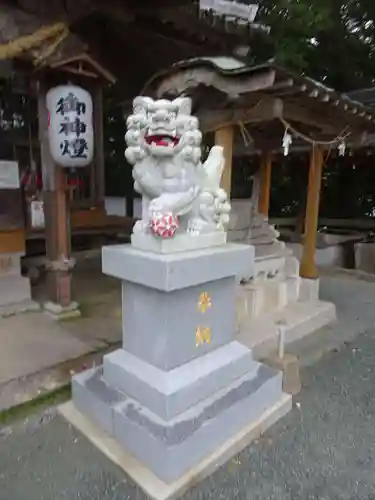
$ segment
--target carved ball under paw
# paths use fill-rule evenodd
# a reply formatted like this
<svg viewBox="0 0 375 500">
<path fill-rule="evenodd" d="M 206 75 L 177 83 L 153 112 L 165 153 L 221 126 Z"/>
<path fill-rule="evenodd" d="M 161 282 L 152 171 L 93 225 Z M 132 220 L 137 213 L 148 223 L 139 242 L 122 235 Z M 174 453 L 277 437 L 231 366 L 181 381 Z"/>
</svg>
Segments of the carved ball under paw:
<svg viewBox="0 0 375 500">
<path fill-rule="evenodd" d="M 164 214 L 159 212 L 153 214 L 150 223 L 150 227 L 153 234 L 158 237 L 165 239 L 172 238 L 176 232 L 179 226 L 179 222 L 177 217 L 170 213 Z"/>
</svg>

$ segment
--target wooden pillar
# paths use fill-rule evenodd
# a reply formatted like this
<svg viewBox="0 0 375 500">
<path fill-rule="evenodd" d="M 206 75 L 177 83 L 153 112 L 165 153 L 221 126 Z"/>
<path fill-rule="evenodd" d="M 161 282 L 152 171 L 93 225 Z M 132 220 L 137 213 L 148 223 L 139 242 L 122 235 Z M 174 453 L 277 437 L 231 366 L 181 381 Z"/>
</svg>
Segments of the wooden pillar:
<svg viewBox="0 0 375 500">
<path fill-rule="evenodd" d="M 70 260 L 70 239 L 68 219 L 69 215 L 65 175 L 63 169 L 57 166 L 53 160 L 51 155 L 48 138 L 48 114 L 46 106 L 46 99 L 47 87 L 45 82 L 38 82 L 38 102 L 39 136 L 41 148 L 41 154 L 45 224 L 45 234 L 47 265 L 47 298 L 46 309 L 57 316 L 72 307 L 71 293 Z"/>
<path fill-rule="evenodd" d="M 305 223 L 305 228 L 303 240 L 303 254 L 300 267 L 300 274 L 302 278 L 314 279 L 318 278 L 318 272 L 315 260 L 317 235 L 319 211 L 321 183 L 323 166 L 323 150 L 318 146 L 314 146 L 311 151 L 309 171 L 309 175 L 307 197 Z"/>
<path fill-rule="evenodd" d="M 269 213 L 270 197 L 271 179 L 272 157 L 270 153 L 262 153 L 260 161 L 259 184 L 259 191 L 258 212 L 268 218 Z"/>
<path fill-rule="evenodd" d="M 95 155 L 94 164 L 95 162 L 94 170 L 95 184 L 94 195 L 96 203 L 104 208 L 105 200 L 105 164 L 104 145 L 103 122 L 103 92 L 101 82 L 97 82 L 94 84 L 93 97 L 93 110 Z"/>
<path fill-rule="evenodd" d="M 231 193 L 232 171 L 233 143 L 234 131 L 233 126 L 226 126 L 226 127 L 219 129 L 215 132 L 215 145 L 222 146 L 224 149 L 225 164 L 223 173 L 221 181 L 221 186 L 227 193 L 229 200 Z"/>
</svg>

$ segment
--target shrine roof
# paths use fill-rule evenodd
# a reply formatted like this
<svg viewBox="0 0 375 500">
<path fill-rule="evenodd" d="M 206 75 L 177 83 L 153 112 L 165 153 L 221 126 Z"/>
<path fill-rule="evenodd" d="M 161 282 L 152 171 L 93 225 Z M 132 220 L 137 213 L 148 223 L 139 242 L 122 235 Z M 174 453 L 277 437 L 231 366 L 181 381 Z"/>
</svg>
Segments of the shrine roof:
<svg viewBox="0 0 375 500">
<path fill-rule="evenodd" d="M 284 133 L 288 128 L 294 132 L 293 146 L 305 147 L 307 142 L 319 142 L 323 145 L 339 144 L 343 140 L 355 146 L 368 144 L 375 131 L 375 108 L 366 105 L 307 76 L 297 74 L 271 60 L 259 65 L 251 65 L 232 57 L 197 57 L 174 64 L 167 70 L 157 73 L 148 81 L 143 90 L 143 94 L 169 98 L 185 94 L 193 99 L 193 113 L 199 117 L 203 131 L 208 132 L 230 124 L 239 126 L 236 135 L 237 143 L 245 144 L 245 149 L 279 149 Z"/>
<path fill-rule="evenodd" d="M 366 105 L 315 80 L 304 75 L 299 75 L 271 61 L 261 64 L 252 66 L 232 57 L 201 57 L 178 62 L 168 69 L 155 75 L 146 85 L 142 92 L 159 96 L 173 96 L 185 94 L 200 102 L 205 103 L 206 109 L 225 110 L 229 118 L 231 108 L 236 111 L 240 120 L 240 109 L 250 108 L 263 100 L 283 101 L 283 114 L 294 115 L 297 119 L 292 121 L 311 122 L 312 126 L 331 128 L 340 127 L 345 123 L 375 129 L 375 109 Z M 212 100 L 206 98 L 214 92 L 215 96 Z M 242 118 L 246 121 L 246 113 L 252 112 L 248 109 Z M 236 119 L 236 112 L 232 118 Z"/>
<path fill-rule="evenodd" d="M 369 88 L 359 89 L 359 90 L 348 92 L 348 96 L 353 99 L 362 103 L 368 106 L 375 106 L 375 87 L 371 87 Z"/>
<path fill-rule="evenodd" d="M 99 65 L 103 76 L 113 82 L 115 78 L 126 83 L 123 87 L 123 94 L 131 97 L 140 90 L 144 82 L 163 67 L 167 67 L 176 61 L 198 55 L 225 52 L 231 53 L 238 46 L 247 46 L 254 34 L 268 32 L 266 27 L 253 22 L 231 20 L 210 10 L 202 10 L 198 0 L 126 0 L 77 0 L 73 1 L 54 0 L 47 11 L 44 0 L 19 0 L 17 9 L 10 0 L 0 0 L 0 60 L 22 59 L 31 61 L 36 68 L 51 67 L 56 68 L 67 60 L 71 60 L 84 53 Z"/>
</svg>

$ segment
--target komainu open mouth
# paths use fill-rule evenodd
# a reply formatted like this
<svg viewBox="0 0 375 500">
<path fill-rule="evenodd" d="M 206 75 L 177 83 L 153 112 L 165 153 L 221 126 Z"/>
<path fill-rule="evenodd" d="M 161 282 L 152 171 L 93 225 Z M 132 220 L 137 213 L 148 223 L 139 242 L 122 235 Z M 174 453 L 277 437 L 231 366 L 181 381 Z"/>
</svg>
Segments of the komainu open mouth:
<svg viewBox="0 0 375 500">
<path fill-rule="evenodd" d="M 167 135 L 150 135 L 145 138 L 147 144 L 156 146 L 165 147 L 174 147 L 179 143 L 179 139 L 180 138 Z"/>
</svg>

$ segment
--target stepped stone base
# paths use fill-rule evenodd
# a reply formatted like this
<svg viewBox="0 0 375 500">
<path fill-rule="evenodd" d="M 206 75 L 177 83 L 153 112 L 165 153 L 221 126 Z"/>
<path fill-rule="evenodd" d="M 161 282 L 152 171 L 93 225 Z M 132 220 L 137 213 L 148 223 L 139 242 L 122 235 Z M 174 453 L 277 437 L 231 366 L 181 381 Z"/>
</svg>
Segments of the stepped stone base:
<svg viewBox="0 0 375 500">
<path fill-rule="evenodd" d="M 61 415 L 128 475 L 133 479 L 151 500 L 175 500 L 180 497 L 196 484 L 213 473 L 226 462 L 239 453 L 265 432 L 265 431 L 292 409 L 292 400 L 291 396 L 283 394 L 277 403 L 262 413 L 258 419 L 250 422 L 231 438 L 226 440 L 223 444 L 212 453 L 207 456 L 177 480 L 168 484 L 160 479 L 143 463 L 130 453 L 114 438 L 104 431 L 102 427 L 97 425 L 90 419 L 85 416 L 70 402 L 66 403 L 59 408 Z"/>
<path fill-rule="evenodd" d="M 123 349 L 119 350 L 104 357 L 104 380 L 109 385 L 137 399 L 143 404 L 147 405 L 149 409 L 164 419 L 170 419 L 175 417 L 219 390 L 246 374 L 254 376 L 258 366 L 253 362 L 251 351 L 240 343 L 234 341 L 174 369 L 166 372 L 141 360 Z"/>
<path fill-rule="evenodd" d="M 164 482 L 170 483 L 176 480 L 212 452 L 243 429 L 250 422 L 257 421 L 265 411 L 277 404 L 282 399 L 282 374 L 264 365 L 254 362 L 256 373 L 252 370 L 236 380 L 173 418 L 165 420 L 135 399 L 107 385 L 104 379 L 102 368 L 92 369 L 73 378 L 73 400 L 77 409 L 90 418 L 112 436 L 127 450 L 150 469 Z"/>
</svg>

